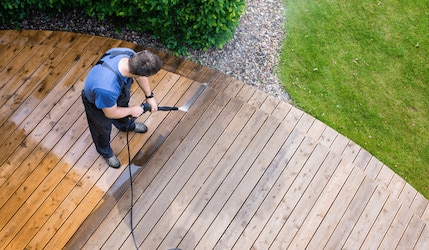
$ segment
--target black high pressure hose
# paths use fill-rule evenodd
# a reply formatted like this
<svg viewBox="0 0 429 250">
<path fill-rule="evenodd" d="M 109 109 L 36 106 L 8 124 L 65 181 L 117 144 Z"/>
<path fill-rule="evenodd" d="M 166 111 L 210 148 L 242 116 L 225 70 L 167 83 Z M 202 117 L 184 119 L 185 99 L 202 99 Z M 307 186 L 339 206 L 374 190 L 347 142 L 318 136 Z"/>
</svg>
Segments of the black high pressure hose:
<svg viewBox="0 0 429 250">
<path fill-rule="evenodd" d="M 130 208 L 130 221 L 131 233 L 134 244 L 137 250 L 138 248 L 138 244 L 137 244 L 134 232 L 133 215 L 134 199 L 132 174 L 131 167 L 131 158 L 129 144 L 129 137 L 128 128 L 126 138 L 127 142 L 128 156 L 128 166 L 130 182 L 131 201 Z M 160 106 L 158 108 L 159 111 L 169 111 L 178 110 L 178 107 Z M 152 110 L 150 103 L 142 103 L 141 106 L 144 110 L 143 113 L 145 113 Z M 132 117 L 129 118 L 133 120 L 137 119 L 138 118 Z M 128 124 L 131 125 L 131 122 Z"/>
</svg>

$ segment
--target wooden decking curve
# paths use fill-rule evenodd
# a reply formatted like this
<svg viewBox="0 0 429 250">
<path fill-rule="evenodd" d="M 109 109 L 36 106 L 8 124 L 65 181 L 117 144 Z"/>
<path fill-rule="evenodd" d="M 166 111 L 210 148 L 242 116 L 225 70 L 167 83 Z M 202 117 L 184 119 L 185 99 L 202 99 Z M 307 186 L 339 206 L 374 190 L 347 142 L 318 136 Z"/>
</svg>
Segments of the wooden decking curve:
<svg viewBox="0 0 429 250">
<path fill-rule="evenodd" d="M 160 105 L 183 105 L 204 82 L 209 85 L 187 113 L 178 111 L 146 113 L 140 118 L 150 129 L 146 134 L 129 133 L 129 146 L 133 164 L 128 168 L 127 135 L 114 129 L 112 133 L 112 146 L 122 163 L 121 169 L 110 169 L 95 150 L 88 130 L 80 94 L 88 70 L 107 49 L 114 47 L 127 47 L 140 50 L 145 48 L 128 42 L 108 38 L 65 32 L 0 30 L 0 37 L 0 117 L 0 165 L 0 249 L 134 249 L 130 225 L 130 174 L 133 179 L 133 218 L 135 238 L 140 249 L 341 249 L 429 249 L 428 200 L 381 162 L 359 146 L 316 119 L 289 104 L 217 71 L 177 57 L 154 50 L 164 62 L 163 70 L 149 79 Z M 142 91 L 134 85 L 131 104 L 139 104 L 144 98 Z"/>
</svg>

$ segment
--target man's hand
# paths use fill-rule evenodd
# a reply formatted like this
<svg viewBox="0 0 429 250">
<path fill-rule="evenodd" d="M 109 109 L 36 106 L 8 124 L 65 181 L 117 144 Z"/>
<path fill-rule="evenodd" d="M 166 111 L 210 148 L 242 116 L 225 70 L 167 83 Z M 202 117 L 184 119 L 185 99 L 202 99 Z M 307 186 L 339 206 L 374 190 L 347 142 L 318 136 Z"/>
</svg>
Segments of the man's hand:
<svg viewBox="0 0 429 250">
<path fill-rule="evenodd" d="M 153 97 L 151 98 L 146 99 L 146 101 L 149 105 L 150 103 L 151 108 L 150 112 L 154 112 L 158 110 L 158 105 L 155 98 Z"/>
<path fill-rule="evenodd" d="M 144 111 L 144 109 L 139 105 L 135 105 L 137 106 L 132 106 L 130 107 L 131 111 L 131 114 L 129 114 L 133 117 L 137 117 L 136 118 L 142 115 Z"/>
</svg>

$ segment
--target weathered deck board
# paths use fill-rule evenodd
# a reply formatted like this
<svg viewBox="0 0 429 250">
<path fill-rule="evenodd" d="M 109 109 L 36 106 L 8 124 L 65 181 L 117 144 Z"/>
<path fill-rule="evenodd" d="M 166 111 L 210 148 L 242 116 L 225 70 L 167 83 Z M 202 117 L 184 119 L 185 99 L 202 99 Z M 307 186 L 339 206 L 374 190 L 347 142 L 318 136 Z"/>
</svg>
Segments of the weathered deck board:
<svg viewBox="0 0 429 250">
<path fill-rule="evenodd" d="M 341 161 L 337 167 L 333 175 L 331 175 L 329 180 L 320 196 L 318 197 L 316 202 L 310 210 L 308 215 L 290 244 L 291 248 L 302 249 L 306 248 L 316 232 L 320 231 L 319 227 L 325 219 L 325 215 L 327 215 L 331 207 L 342 188 L 347 179 L 351 174 L 353 167 L 351 164 L 346 161 Z"/>
<path fill-rule="evenodd" d="M 366 236 L 381 210 L 387 199 L 388 195 L 387 193 L 380 189 L 379 185 L 374 192 L 370 199 L 366 205 L 364 210 L 358 220 L 354 225 L 353 229 L 350 234 L 350 236 L 344 244 L 344 248 L 351 249 L 361 245 L 365 239 Z"/>
<path fill-rule="evenodd" d="M 166 235 L 157 236 L 161 239 L 160 246 L 161 249 L 173 246 L 178 244 L 186 231 L 186 229 L 190 227 L 204 205 L 201 201 L 207 200 L 202 196 L 207 195 L 203 190 L 208 188 L 212 183 L 221 170 L 223 169 L 215 168 L 217 166 L 236 140 L 243 129 L 247 120 L 254 114 L 255 109 L 249 105 L 245 105 L 240 108 L 240 112 L 233 119 L 210 150 L 191 178 L 192 182 L 188 182 L 177 197 L 178 201 L 179 211 L 175 216 L 174 221 L 176 226 L 172 227 L 172 223 L 168 219 L 163 223 L 167 223 L 171 228 Z M 155 231 L 156 235 L 161 231 Z M 173 208 L 174 208 L 176 204 L 172 204 Z M 184 209 L 188 207 L 192 209 Z M 203 166 L 210 166 L 207 168 Z M 198 188 L 195 188 L 195 184 Z M 182 206 L 180 205 L 184 202 Z"/>
<path fill-rule="evenodd" d="M 422 249 L 429 244 L 429 231 L 427 225 L 429 214 L 428 200 L 386 166 L 358 145 L 304 112 L 278 99 L 217 71 L 178 57 L 152 49 L 164 61 L 163 70 L 149 79 L 160 105 L 182 106 L 204 81 L 209 85 L 188 112 L 165 112 L 147 113 L 138 119 L 148 124 L 149 130 L 146 134 L 129 133 L 129 143 L 132 165 L 127 169 L 127 134 L 112 129 L 112 148 L 124 165 L 119 169 L 110 169 L 94 149 L 79 94 L 87 73 L 103 52 L 113 47 L 123 46 L 140 50 L 146 48 L 124 41 L 69 32 L 0 30 L 0 96 L 0 154 L 0 249 L 134 249 L 130 225 L 130 169 L 133 180 L 134 201 L 133 218 L 136 241 L 140 249 L 167 249 L 177 247 L 183 249 L 262 249 L 377 248 Z M 134 85 L 131 104 L 139 104 L 144 98 L 143 92 Z"/>
</svg>

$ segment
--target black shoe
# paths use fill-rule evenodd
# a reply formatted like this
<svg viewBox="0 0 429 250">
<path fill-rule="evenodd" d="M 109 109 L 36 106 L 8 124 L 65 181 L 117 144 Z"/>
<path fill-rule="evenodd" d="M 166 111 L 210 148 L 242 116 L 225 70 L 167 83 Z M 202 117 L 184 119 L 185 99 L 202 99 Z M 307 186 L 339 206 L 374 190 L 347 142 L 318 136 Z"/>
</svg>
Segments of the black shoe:
<svg viewBox="0 0 429 250">
<path fill-rule="evenodd" d="M 119 160 L 114 154 L 113 156 L 109 158 L 105 158 L 106 161 L 110 167 L 115 168 L 119 168 L 121 165 Z"/>
<path fill-rule="evenodd" d="M 139 122 L 135 122 L 135 129 L 132 131 L 139 133 L 146 133 L 148 130 L 147 126 L 144 124 Z"/>
</svg>

